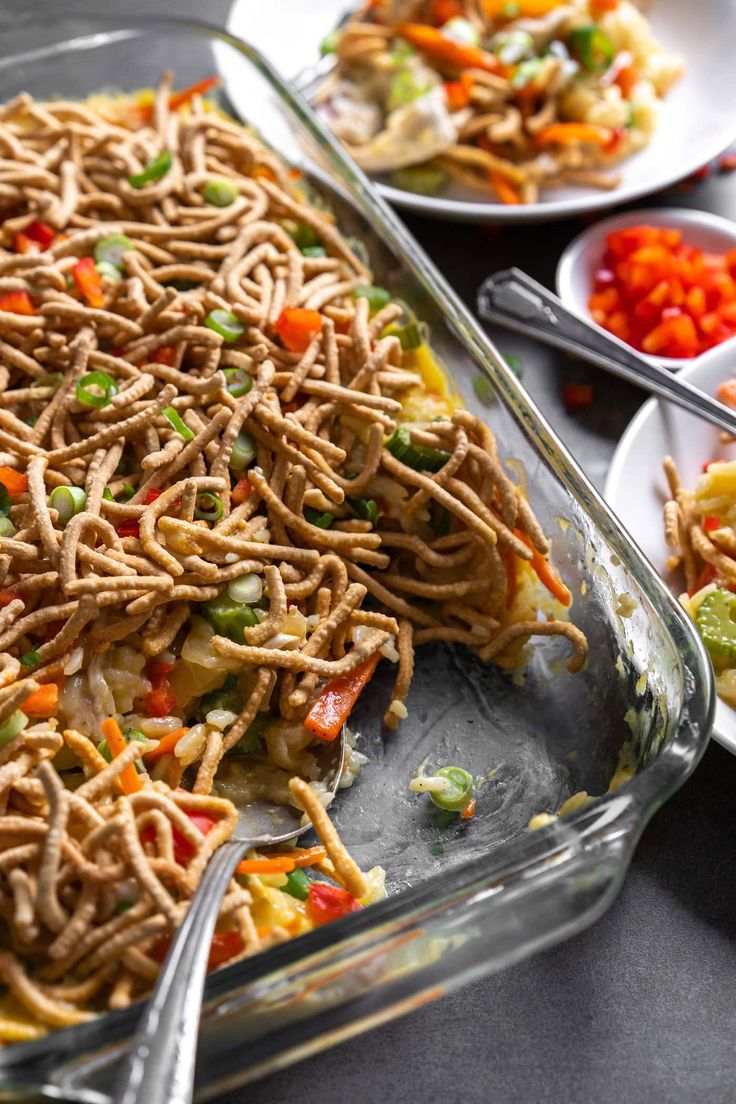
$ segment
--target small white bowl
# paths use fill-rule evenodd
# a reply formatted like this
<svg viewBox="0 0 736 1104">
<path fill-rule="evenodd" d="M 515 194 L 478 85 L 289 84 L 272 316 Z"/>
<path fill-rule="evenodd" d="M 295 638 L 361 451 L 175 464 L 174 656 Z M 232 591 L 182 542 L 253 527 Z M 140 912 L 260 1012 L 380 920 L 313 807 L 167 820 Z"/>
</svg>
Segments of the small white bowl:
<svg viewBox="0 0 736 1104">
<path fill-rule="evenodd" d="M 711 213 L 684 208 L 658 208 L 629 211 L 595 223 L 584 231 L 567 246 L 558 263 L 556 274 L 557 293 L 568 308 L 592 322 L 587 304 L 593 289 L 595 271 L 602 266 L 607 235 L 614 231 L 637 225 L 665 226 L 681 230 L 685 242 L 710 252 L 723 252 L 736 247 L 736 222 Z M 652 361 L 672 370 L 677 370 L 701 358 L 678 359 L 647 357 Z M 722 344 L 730 347 L 736 340 L 735 336 Z"/>
</svg>

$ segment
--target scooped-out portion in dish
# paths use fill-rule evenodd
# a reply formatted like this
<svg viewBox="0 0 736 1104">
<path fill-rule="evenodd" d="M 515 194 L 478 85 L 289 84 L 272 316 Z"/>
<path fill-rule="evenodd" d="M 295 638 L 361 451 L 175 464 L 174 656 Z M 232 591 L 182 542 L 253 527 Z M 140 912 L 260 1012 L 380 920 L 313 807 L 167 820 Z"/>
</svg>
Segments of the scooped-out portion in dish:
<svg viewBox="0 0 736 1104">
<path fill-rule="evenodd" d="M 156 92 L 39 103 L 24 93 L 0 109 L 0 730 L 0 1039 L 17 1042 L 127 1004 L 148 992 L 211 854 L 234 831 L 237 806 L 262 798 L 304 810 L 321 840 L 313 847 L 251 852 L 239 866 L 222 906 L 210 960 L 214 968 L 361 908 L 383 895 L 383 869 L 358 870 L 328 819 L 315 752 L 337 736 L 379 662 L 395 665 L 396 678 L 384 718 L 390 730 L 405 716 L 416 645 L 437 640 L 469 646 L 485 660 L 513 669 L 531 635 L 566 637 L 573 672 L 586 661 L 586 637 L 565 618 L 572 597 L 548 559 L 548 543 L 521 488 L 509 477 L 491 430 L 458 405 L 412 311 L 372 279 L 360 243 L 348 241 L 302 177 L 204 96 L 212 81 L 175 93 L 167 75 Z M 343 782 L 352 782 L 361 758 L 349 749 Z"/>
<path fill-rule="evenodd" d="M 648 144 L 655 131 L 662 98 L 683 73 L 682 60 L 665 52 L 653 35 L 646 16 L 629 0 L 374 0 L 361 6 L 344 26 L 329 35 L 322 49 L 336 52 L 337 65 L 316 95 L 321 112 L 360 166 L 371 174 L 388 174 L 387 182 L 402 190 L 431 195 L 441 194 L 454 181 L 505 204 L 535 203 L 545 190 L 571 184 L 611 190 L 620 182 L 615 166 Z"/>
</svg>

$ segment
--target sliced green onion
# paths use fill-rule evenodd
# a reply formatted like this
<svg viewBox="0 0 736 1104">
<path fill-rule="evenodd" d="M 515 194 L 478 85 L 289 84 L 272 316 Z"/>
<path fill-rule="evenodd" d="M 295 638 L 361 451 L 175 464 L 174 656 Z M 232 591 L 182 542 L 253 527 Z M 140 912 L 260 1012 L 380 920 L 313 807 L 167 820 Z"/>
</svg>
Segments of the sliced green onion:
<svg viewBox="0 0 736 1104">
<path fill-rule="evenodd" d="M 405 465 L 417 471 L 437 471 L 450 460 L 450 452 L 422 444 L 411 442 L 411 429 L 407 426 L 399 426 L 386 443 L 386 447 L 391 454 Z"/>
<path fill-rule="evenodd" d="M 197 495 L 194 513 L 194 518 L 214 522 L 220 519 L 223 515 L 224 510 L 222 500 L 217 494 L 207 491 L 203 491 Z"/>
<path fill-rule="evenodd" d="M 522 360 L 517 354 L 509 354 L 504 357 L 508 366 L 517 378 L 521 380 L 523 369 Z"/>
<path fill-rule="evenodd" d="M 426 93 L 431 86 L 426 83 L 418 84 L 413 72 L 408 69 L 400 69 L 391 76 L 387 100 L 387 108 L 389 112 L 412 103 Z"/>
<path fill-rule="evenodd" d="M 413 46 L 404 38 L 398 37 L 391 42 L 390 52 L 394 65 L 400 65 L 416 52 Z"/>
<path fill-rule="evenodd" d="M 435 772 L 435 776 L 445 779 L 448 784 L 445 790 L 438 792 L 429 791 L 432 801 L 441 809 L 452 812 L 460 812 L 465 809 L 473 798 L 474 782 L 472 775 L 462 768 L 454 766 L 442 767 Z"/>
<path fill-rule="evenodd" d="M 124 733 L 124 737 L 127 743 L 133 741 L 148 742 L 148 738 L 139 730 L 133 729 L 129 729 Z M 98 751 L 108 763 L 112 761 L 112 756 L 106 739 L 103 739 L 97 747 Z M 134 764 L 135 768 L 138 773 L 142 773 L 145 769 L 140 760 L 136 760 Z"/>
<path fill-rule="evenodd" d="M 612 41 L 604 31 L 594 23 L 584 26 L 576 27 L 568 34 L 568 43 L 572 56 L 584 66 L 589 72 L 603 72 L 613 63 L 616 53 L 616 49 Z"/>
<path fill-rule="evenodd" d="M 259 625 L 258 617 L 249 605 L 235 602 L 228 594 L 224 593 L 211 600 L 202 604 L 201 609 L 202 613 L 213 626 L 216 632 L 240 644 L 244 644 L 244 628 Z"/>
<path fill-rule="evenodd" d="M 492 383 L 488 376 L 479 373 L 473 379 L 473 385 L 475 393 L 480 402 L 487 406 L 492 405 L 495 400 L 495 396 Z"/>
<path fill-rule="evenodd" d="M 75 515 L 79 513 L 85 508 L 87 498 L 86 492 L 81 488 L 74 486 L 61 486 L 53 489 L 49 499 L 49 504 L 51 508 L 57 511 L 60 523 L 64 525 Z"/>
<path fill-rule="evenodd" d="M 352 505 L 358 517 L 364 520 L 368 520 L 374 525 L 378 515 L 378 507 L 376 501 L 372 499 L 361 498 L 352 500 Z"/>
<path fill-rule="evenodd" d="M 249 392 L 253 385 L 253 378 L 242 368 L 224 368 L 223 373 L 227 382 L 227 390 L 233 397 L 238 398 L 243 396 Z"/>
<path fill-rule="evenodd" d="M 40 664 L 41 660 L 39 652 L 33 649 L 21 656 L 20 663 L 23 665 L 31 669 L 35 669 Z"/>
<path fill-rule="evenodd" d="M 114 495 L 109 487 L 105 487 L 104 491 L 102 496 L 103 500 L 110 501 L 115 501 Z"/>
<path fill-rule="evenodd" d="M 123 268 L 123 254 L 135 250 L 135 243 L 125 235 L 115 233 L 101 239 L 96 245 L 94 251 L 94 258 L 98 265 L 103 264 L 110 265 L 120 272 Z"/>
<path fill-rule="evenodd" d="M 16 736 L 28 726 L 29 720 L 27 716 L 21 710 L 17 710 L 12 713 L 0 727 L 0 748 L 7 746 Z"/>
<path fill-rule="evenodd" d="M 241 431 L 236 438 L 232 450 L 229 461 L 229 467 L 233 472 L 238 473 L 243 471 L 248 467 L 255 457 L 256 453 L 255 443 L 252 437 L 244 431 Z"/>
<path fill-rule="evenodd" d="M 449 179 L 448 173 L 438 165 L 427 162 L 423 164 L 408 166 L 394 170 L 389 175 L 389 183 L 398 189 L 422 195 L 434 196 L 440 193 L 447 184 Z"/>
<path fill-rule="evenodd" d="M 533 83 L 539 76 L 544 64 L 544 60 L 538 57 L 534 57 L 527 60 L 523 61 L 517 66 L 511 79 L 511 84 L 513 89 L 517 90 Z"/>
<path fill-rule="evenodd" d="M 16 535 L 17 529 L 8 516 L 0 514 L 0 537 L 10 538 Z"/>
<path fill-rule="evenodd" d="M 445 36 L 464 45 L 469 45 L 474 46 L 479 44 L 479 34 L 474 25 L 467 19 L 460 16 L 456 16 L 447 21 L 440 29 L 441 33 Z"/>
<path fill-rule="evenodd" d="M 117 284 L 122 281 L 122 273 L 118 268 L 109 262 L 102 261 L 96 263 L 96 268 L 100 276 L 108 279 Z"/>
<path fill-rule="evenodd" d="M 288 874 L 286 884 L 281 887 L 283 891 L 295 898 L 302 901 L 307 900 L 310 880 L 303 869 L 296 869 Z"/>
<path fill-rule="evenodd" d="M 217 207 L 224 207 L 228 206 L 234 202 L 238 195 L 238 187 L 232 182 L 225 179 L 213 179 L 206 182 L 203 189 L 203 196 L 207 203 Z"/>
<path fill-rule="evenodd" d="M 308 258 L 320 258 L 328 256 L 326 250 L 321 244 L 316 246 L 309 246 L 301 250 L 303 255 Z"/>
<path fill-rule="evenodd" d="M 227 342 L 232 343 L 237 341 L 245 331 L 245 327 L 233 312 L 221 309 L 213 309 L 205 320 L 205 325 L 218 334 Z"/>
<path fill-rule="evenodd" d="M 136 492 L 136 488 L 128 482 L 123 482 L 119 493 L 116 500 L 122 503 L 128 502 Z"/>
<path fill-rule="evenodd" d="M 320 45 L 320 54 L 323 56 L 336 52 L 339 44 L 342 32 L 336 27 L 325 36 Z"/>
<path fill-rule="evenodd" d="M 227 587 L 227 592 L 234 602 L 252 605 L 260 601 L 263 594 L 263 584 L 260 576 L 254 573 L 247 573 L 230 581 Z"/>
<path fill-rule="evenodd" d="M 79 402 L 85 405 L 100 408 L 106 407 L 118 392 L 118 388 L 114 380 L 106 372 L 98 370 L 82 376 L 76 386 L 76 397 Z"/>
<path fill-rule="evenodd" d="M 150 183 L 159 182 L 170 170 L 173 163 L 172 153 L 166 149 L 152 159 L 141 173 L 131 175 L 128 179 L 129 184 L 134 188 L 139 189 Z"/>
<path fill-rule="evenodd" d="M 4 517 L 8 517 L 12 504 L 10 495 L 4 483 L 0 482 L 0 516 Z"/>
<path fill-rule="evenodd" d="M 392 298 L 390 292 L 386 289 L 382 287 L 370 285 L 360 285 L 353 290 L 353 298 L 363 298 L 367 299 L 370 311 L 373 315 L 390 304 Z"/>
<path fill-rule="evenodd" d="M 304 508 L 304 519 L 312 525 L 325 530 L 329 528 L 334 520 L 334 515 L 326 511 L 323 512 L 308 506 Z"/>
<path fill-rule="evenodd" d="M 405 324 L 393 324 L 384 331 L 384 336 L 393 336 L 398 337 L 402 350 L 407 351 L 420 347 L 423 343 L 420 327 L 416 321 L 411 321 Z"/>
<path fill-rule="evenodd" d="M 184 440 L 188 442 L 194 439 L 194 434 L 184 422 L 176 410 L 172 406 L 168 406 L 163 409 L 162 413 L 167 419 L 173 428 Z"/>
<path fill-rule="evenodd" d="M 501 31 L 494 35 L 489 44 L 489 50 L 505 64 L 510 65 L 515 65 L 522 61 L 527 59 L 534 54 L 534 39 L 527 31 L 519 30 Z"/>
<path fill-rule="evenodd" d="M 321 238 L 317 230 L 309 224 L 303 223 L 296 223 L 290 231 L 290 235 L 299 249 L 303 252 L 307 249 L 321 246 L 322 242 Z"/>
<path fill-rule="evenodd" d="M 52 387 L 56 392 L 64 381 L 64 375 L 60 372 L 54 372 L 43 375 L 31 383 L 31 388 L 48 387 Z"/>
</svg>

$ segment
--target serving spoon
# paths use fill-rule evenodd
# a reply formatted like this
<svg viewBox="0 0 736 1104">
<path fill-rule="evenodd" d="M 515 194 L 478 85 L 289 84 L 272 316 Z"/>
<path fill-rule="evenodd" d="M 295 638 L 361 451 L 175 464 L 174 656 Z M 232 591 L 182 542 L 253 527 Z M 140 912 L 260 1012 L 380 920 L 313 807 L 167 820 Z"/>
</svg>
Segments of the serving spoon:
<svg viewBox="0 0 736 1104">
<path fill-rule="evenodd" d="M 480 286 L 477 297 L 477 308 L 480 316 L 567 352 L 623 378 L 651 392 L 669 400 L 736 436 L 736 412 L 663 367 L 642 357 L 629 346 L 568 309 L 558 297 L 519 269 L 512 268 L 491 276 Z"/>
<path fill-rule="evenodd" d="M 213 854 L 173 941 L 132 1043 L 112 1097 L 113 1104 L 190 1104 L 192 1098 L 199 1022 L 210 947 L 222 900 L 237 864 L 249 849 L 259 846 L 270 846 L 294 839 L 310 828 L 311 824 L 300 825 L 298 810 L 258 800 L 239 810 L 235 833 Z M 325 745 L 318 758 L 320 779 L 331 794 L 335 793 L 342 773 L 345 751 L 345 729 L 343 725 L 339 738 Z"/>
</svg>

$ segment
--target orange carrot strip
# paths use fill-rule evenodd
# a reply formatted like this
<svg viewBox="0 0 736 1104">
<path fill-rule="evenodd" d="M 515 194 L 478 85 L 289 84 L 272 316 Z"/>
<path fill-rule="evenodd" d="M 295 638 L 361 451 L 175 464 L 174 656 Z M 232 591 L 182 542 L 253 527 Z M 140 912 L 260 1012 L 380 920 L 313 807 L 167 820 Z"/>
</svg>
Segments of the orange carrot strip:
<svg viewBox="0 0 736 1104">
<path fill-rule="evenodd" d="M 326 849 L 321 846 L 315 846 L 310 848 L 302 849 L 295 848 L 291 853 L 274 853 L 269 857 L 273 859 L 282 858 L 290 859 L 294 864 L 294 869 L 298 869 L 310 866 L 322 861 L 326 856 Z"/>
<path fill-rule="evenodd" d="M 148 762 L 152 762 L 156 761 L 166 754 L 173 753 L 175 747 L 178 741 L 188 730 L 186 727 L 180 727 L 168 733 L 161 738 L 157 746 L 144 754 L 144 759 Z"/>
<path fill-rule="evenodd" d="M 592 144 L 600 146 L 605 146 L 610 143 L 614 133 L 610 128 L 592 124 L 570 122 L 552 124 L 542 129 L 538 134 L 536 139 L 539 145 L 558 144 L 563 145 Z"/>
<path fill-rule="evenodd" d="M 295 868 L 295 863 L 293 859 L 286 857 L 273 857 L 260 859 L 244 860 L 240 862 L 236 868 L 236 873 L 243 875 L 267 875 L 283 873 L 291 873 Z"/>
<path fill-rule="evenodd" d="M 548 590 L 563 606 L 567 607 L 571 605 L 572 599 L 571 593 L 547 558 L 540 554 L 526 535 L 515 528 L 514 534 L 529 547 L 532 553 L 531 565 L 541 582 Z"/>
<path fill-rule="evenodd" d="M 185 89 L 170 94 L 169 101 L 169 110 L 176 111 L 189 102 L 196 95 L 201 95 L 215 87 L 221 83 L 221 78 L 217 76 L 212 76 L 202 79 Z"/>
<path fill-rule="evenodd" d="M 93 257 L 85 257 L 78 261 L 71 270 L 73 279 L 79 292 L 90 307 L 101 308 L 105 303 L 105 297 L 99 272 L 98 272 Z"/>
<path fill-rule="evenodd" d="M 127 745 L 126 741 L 115 718 L 111 717 L 102 722 L 101 729 L 103 735 L 107 742 L 112 757 L 115 758 L 123 752 Z M 129 795 L 139 791 L 143 788 L 143 784 L 132 762 L 120 773 L 119 780 L 124 794 Z"/>
<path fill-rule="evenodd" d="M 494 55 L 478 46 L 463 44 L 444 34 L 439 30 L 424 23 L 399 23 L 396 27 L 396 33 L 416 48 L 430 57 L 446 63 L 457 69 L 480 69 L 487 72 L 501 73 L 505 68 Z"/>
<path fill-rule="evenodd" d="M 303 723 L 307 729 L 327 741 L 335 740 L 363 689 L 373 674 L 381 657 L 380 652 L 376 652 L 365 660 L 350 673 L 333 678 L 326 684 L 318 698 L 313 703 Z"/>
<path fill-rule="evenodd" d="M 5 487 L 11 497 L 28 491 L 28 481 L 26 475 L 8 466 L 0 466 L 0 481 Z"/>
<path fill-rule="evenodd" d="M 46 717 L 52 716 L 58 706 L 59 696 L 59 686 L 55 683 L 48 683 L 41 686 L 35 691 L 30 694 L 21 707 L 22 711 L 33 716 Z"/>
<path fill-rule="evenodd" d="M 496 192 L 499 198 L 504 204 L 511 205 L 518 205 L 522 203 L 522 199 L 519 192 L 502 174 L 495 170 L 489 170 L 489 181 Z"/>
<path fill-rule="evenodd" d="M 468 804 L 464 810 L 462 811 L 461 816 L 464 819 L 471 819 L 475 815 L 477 804 L 477 800 L 474 796 Z"/>
</svg>

